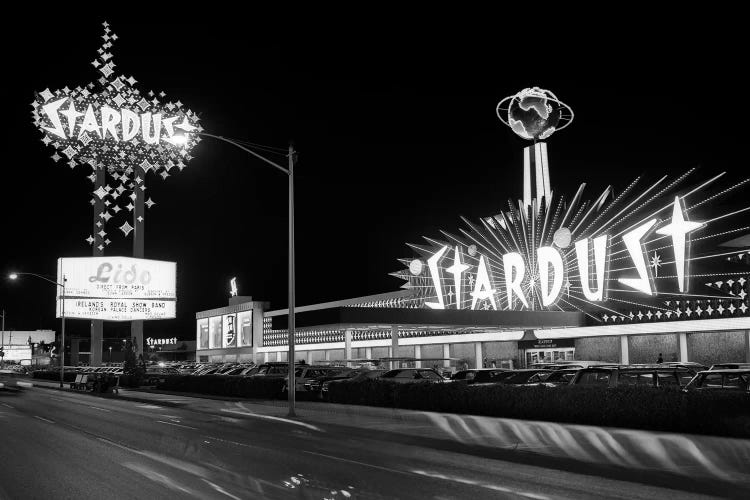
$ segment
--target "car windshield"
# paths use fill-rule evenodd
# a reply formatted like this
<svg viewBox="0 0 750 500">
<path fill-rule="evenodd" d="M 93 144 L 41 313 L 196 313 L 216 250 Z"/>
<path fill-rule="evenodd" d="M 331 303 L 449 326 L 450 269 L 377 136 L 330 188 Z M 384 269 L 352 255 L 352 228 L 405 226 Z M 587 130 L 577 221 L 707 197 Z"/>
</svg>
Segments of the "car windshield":
<svg viewBox="0 0 750 500">
<path fill-rule="evenodd" d="M 475 383 L 492 382 L 496 382 L 505 378 L 509 377 L 515 373 L 511 371 L 483 371 L 476 374 L 474 381 Z"/>
<path fill-rule="evenodd" d="M 605 386 L 609 384 L 610 375 L 610 371 L 590 371 L 581 373 L 576 383 L 582 385 L 596 385 Z"/>
<path fill-rule="evenodd" d="M 650 372 L 631 372 L 623 371 L 619 373 L 618 385 L 645 386 L 653 387 L 654 383 L 654 374 Z M 670 374 L 663 374 L 667 376 Z"/>
<path fill-rule="evenodd" d="M 532 371 L 528 372 L 519 372 L 515 373 L 508 377 L 502 380 L 503 382 L 511 384 L 522 384 L 530 382 L 538 382 L 542 380 L 546 376 L 548 372 L 537 372 Z"/>
<path fill-rule="evenodd" d="M 421 370 L 417 372 L 421 377 L 422 378 L 427 379 L 438 380 L 442 378 L 441 376 L 434 372 L 430 370 Z"/>
<path fill-rule="evenodd" d="M 548 375 L 544 382 L 568 382 L 572 379 L 576 372 L 572 372 L 562 371 L 558 370 Z"/>
</svg>

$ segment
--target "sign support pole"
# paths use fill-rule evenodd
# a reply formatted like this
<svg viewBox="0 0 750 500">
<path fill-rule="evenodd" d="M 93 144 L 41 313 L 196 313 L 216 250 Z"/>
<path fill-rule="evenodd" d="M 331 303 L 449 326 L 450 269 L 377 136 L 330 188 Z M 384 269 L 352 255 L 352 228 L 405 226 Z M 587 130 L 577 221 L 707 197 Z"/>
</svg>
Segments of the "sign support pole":
<svg viewBox="0 0 750 500">
<path fill-rule="evenodd" d="M 136 178 L 140 177 L 142 182 L 138 183 L 136 180 L 134 189 L 135 197 L 135 207 L 133 211 L 133 257 L 138 258 L 144 258 L 145 236 L 145 185 L 146 173 L 140 166 L 136 166 L 134 170 Z M 143 354 L 143 320 L 131 321 L 131 337 L 134 337 L 136 342 L 136 350 L 135 354 L 137 359 L 139 354 Z"/>
<path fill-rule="evenodd" d="M 100 257 L 104 255 L 105 238 L 98 234 L 106 225 L 106 219 L 99 216 L 107 209 L 103 198 L 95 196 L 93 224 L 93 235 L 94 241 L 92 245 L 92 255 L 95 257 Z M 103 336 L 103 321 L 99 320 L 91 320 L 90 325 L 91 336 L 90 345 L 90 357 L 89 364 L 92 366 L 101 366 L 102 362 Z M 96 179 L 94 188 L 95 192 L 105 186 L 106 171 L 103 166 L 97 166 L 95 170 Z"/>
</svg>

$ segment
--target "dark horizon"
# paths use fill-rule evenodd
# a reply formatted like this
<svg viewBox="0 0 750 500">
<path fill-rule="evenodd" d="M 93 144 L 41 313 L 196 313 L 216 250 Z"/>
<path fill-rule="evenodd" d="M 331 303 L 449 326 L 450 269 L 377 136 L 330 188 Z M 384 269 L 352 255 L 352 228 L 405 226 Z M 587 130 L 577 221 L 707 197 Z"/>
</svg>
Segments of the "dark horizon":
<svg viewBox="0 0 750 500">
<path fill-rule="evenodd" d="M 152 24 L 106 16 L 118 39 L 112 49 L 118 70 L 137 79 L 140 90 L 164 91 L 198 113 L 207 132 L 282 148 L 292 139 L 300 155 L 297 169 L 297 305 L 302 305 L 397 290 L 403 282 L 387 274 L 400 268 L 397 259 L 413 255 L 406 242 L 419 243 L 422 236 L 439 237 L 439 230 L 455 231 L 461 214 L 472 219 L 497 213 L 521 195 L 523 142 L 497 119 L 494 108 L 501 99 L 531 85 L 549 89 L 576 111 L 573 125 L 548 139 L 552 189 L 570 196 L 585 181 L 589 199 L 611 184 L 616 194 L 640 174 L 651 180 L 701 166 L 701 179 L 726 170 L 729 183 L 747 178 L 739 135 L 747 127 L 738 93 L 743 87 L 740 43 L 685 36 L 674 44 L 674 33 L 645 33 L 637 42 L 612 35 L 596 44 L 575 38 L 537 59 L 490 38 L 428 39 L 417 32 L 392 33 L 388 41 L 362 34 L 341 40 L 334 31 L 314 38 L 301 31 L 285 42 L 241 29 L 241 23 L 179 22 L 180 30 L 200 42 L 185 48 L 155 45 L 146 35 Z M 177 261 L 177 320 L 145 322 L 145 336 L 195 337 L 194 312 L 226 305 L 230 278 L 236 276 L 240 295 L 251 295 L 278 310 L 287 306 L 287 181 L 278 172 L 229 145 L 206 139 L 195 148 L 186 169 L 164 180 L 151 175 L 147 184 L 156 204 L 146 215 L 146 258 Z M 101 20 L 93 16 L 70 23 L 49 19 L 37 22 L 34 29 L 7 33 L 13 75 L 1 83 L 11 109 L 5 123 L 6 172 L 1 206 L 4 217 L 2 274 L 17 270 L 55 275 L 56 258 L 91 255 L 85 239 L 92 231 L 89 167 L 71 169 L 50 159 L 54 149 L 45 147 L 29 116 L 34 92 L 89 83 L 99 76 L 90 64 L 101 42 Z M 19 283 L 0 283 L 0 304 L 8 313 L 7 330 L 60 329 L 54 314 L 54 286 L 30 278 Z M 130 255 L 131 240 L 118 235 L 104 255 Z M 129 333 L 129 324 L 106 324 L 104 337 L 121 337 Z M 87 335 L 88 320 L 70 320 L 69 334 Z"/>
</svg>

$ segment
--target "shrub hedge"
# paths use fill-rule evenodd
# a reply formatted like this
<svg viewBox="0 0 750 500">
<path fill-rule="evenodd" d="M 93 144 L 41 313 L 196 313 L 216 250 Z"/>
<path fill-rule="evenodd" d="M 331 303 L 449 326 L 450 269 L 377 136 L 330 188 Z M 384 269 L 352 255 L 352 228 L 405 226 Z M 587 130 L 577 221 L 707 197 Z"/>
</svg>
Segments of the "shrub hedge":
<svg viewBox="0 0 750 500">
<path fill-rule="evenodd" d="M 258 398 L 272 399 L 280 396 L 285 382 L 283 378 L 267 377 L 240 377 L 215 375 L 196 376 L 188 375 L 165 376 L 163 381 L 157 384 L 158 389 L 235 397 Z"/>
<path fill-rule="evenodd" d="M 32 378 L 43 380 L 60 381 L 60 370 L 38 370 L 33 372 L 32 373 Z M 64 374 L 64 382 L 73 382 L 75 379 L 77 373 L 70 371 L 66 371 Z"/>
<path fill-rule="evenodd" d="M 548 387 L 526 387 L 500 384 L 473 387 L 460 383 L 436 384 L 420 383 L 402 384 L 380 380 L 369 380 L 364 382 L 331 384 L 329 394 L 330 401 L 338 403 L 357 404 L 419 410 L 568 423 L 750 438 L 750 398 L 747 394 L 713 391 L 683 393 L 679 389 L 630 387 L 605 388 L 576 386 Z"/>
</svg>

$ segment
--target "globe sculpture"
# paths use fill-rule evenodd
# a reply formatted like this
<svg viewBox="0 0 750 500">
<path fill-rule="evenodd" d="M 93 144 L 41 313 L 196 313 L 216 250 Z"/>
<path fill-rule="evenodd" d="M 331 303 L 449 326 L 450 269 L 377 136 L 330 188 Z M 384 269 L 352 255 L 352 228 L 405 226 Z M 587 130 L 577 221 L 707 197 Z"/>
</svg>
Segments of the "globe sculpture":
<svg viewBox="0 0 750 500">
<path fill-rule="evenodd" d="M 546 139 L 556 131 L 561 130 L 569 125 L 573 119 L 573 113 L 571 108 L 562 102 L 550 91 L 536 87 L 532 87 L 523 90 L 512 96 L 507 97 L 500 102 L 497 107 L 497 116 L 519 136 L 524 139 L 537 141 Z"/>
</svg>

